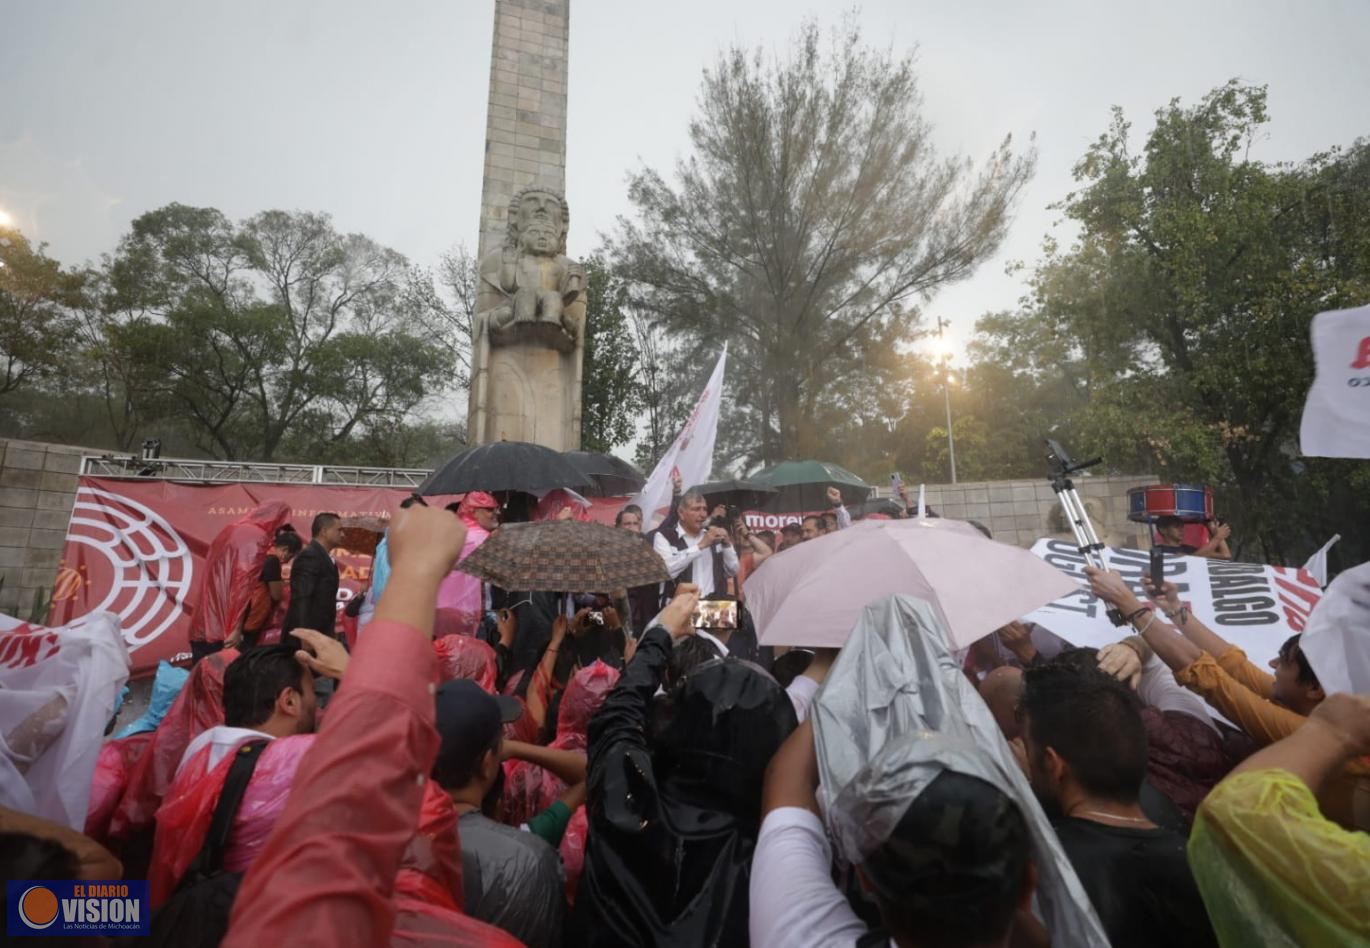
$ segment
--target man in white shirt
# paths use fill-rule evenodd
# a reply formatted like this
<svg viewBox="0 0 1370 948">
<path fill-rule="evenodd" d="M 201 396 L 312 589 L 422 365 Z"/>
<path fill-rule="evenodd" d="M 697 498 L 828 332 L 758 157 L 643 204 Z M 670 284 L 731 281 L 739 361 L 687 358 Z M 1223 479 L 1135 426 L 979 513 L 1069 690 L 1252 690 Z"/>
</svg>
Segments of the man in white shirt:
<svg viewBox="0 0 1370 948">
<path fill-rule="evenodd" d="M 681 497 L 677 506 L 677 524 L 658 530 L 653 542 L 655 550 L 662 558 L 673 580 L 695 584 L 699 589 L 701 599 L 727 592 L 726 579 L 738 575 L 739 559 L 723 526 L 704 527 L 708 516 L 707 501 L 698 491 L 690 490 Z"/>
</svg>

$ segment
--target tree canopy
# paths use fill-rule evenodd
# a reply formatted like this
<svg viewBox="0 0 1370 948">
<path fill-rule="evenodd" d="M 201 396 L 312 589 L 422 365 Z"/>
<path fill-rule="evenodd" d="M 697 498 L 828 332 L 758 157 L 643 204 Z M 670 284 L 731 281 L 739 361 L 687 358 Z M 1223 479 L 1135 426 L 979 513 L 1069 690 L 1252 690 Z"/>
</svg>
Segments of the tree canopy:
<svg viewBox="0 0 1370 948">
<path fill-rule="evenodd" d="M 912 337 L 920 298 L 971 273 L 1002 241 L 1015 197 L 1033 170 L 1035 152 L 1015 153 L 1008 138 L 979 166 L 937 155 L 923 112 L 913 57 L 872 51 L 853 27 L 834 35 L 829 46 L 812 22 L 802 30 L 785 60 L 773 61 L 760 52 L 731 48 L 705 74 L 696 115 L 689 124 L 691 154 L 676 166 L 673 183 L 655 169 L 644 169 L 630 177 L 629 196 L 637 216 L 623 220 L 608 248 L 616 270 L 634 285 L 636 303 L 679 344 L 682 364 L 710 363 L 726 340 L 732 347 L 727 410 L 733 426 L 721 439 L 726 460 L 746 465 L 821 453 L 832 413 L 864 414 L 874 407 L 869 395 L 885 383 L 886 353 Z"/>
</svg>

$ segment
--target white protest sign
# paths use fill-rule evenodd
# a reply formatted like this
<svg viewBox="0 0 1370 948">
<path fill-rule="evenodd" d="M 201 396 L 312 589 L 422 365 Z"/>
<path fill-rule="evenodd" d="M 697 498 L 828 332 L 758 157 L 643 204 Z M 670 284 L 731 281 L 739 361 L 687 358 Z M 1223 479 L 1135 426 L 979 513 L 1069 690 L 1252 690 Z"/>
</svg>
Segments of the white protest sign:
<svg viewBox="0 0 1370 948">
<path fill-rule="evenodd" d="M 1288 637 L 1303 630 L 1322 593 L 1316 579 L 1301 569 L 1207 559 L 1203 557 L 1166 555 L 1165 578 L 1177 585 L 1181 600 L 1189 604 L 1194 615 L 1227 641 L 1243 649 L 1254 663 L 1261 666 L 1277 655 L 1280 646 Z M 1081 591 L 1054 602 L 1025 616 L 1076 646 L 1102 647 L 1131 634 L 1131 629 L 1114 627 L 1106 614 L 1106 606 L 1085 587 L 1084 558 L 1072 541 L 1043 539 L 1034 544 L 1032 552 L 1082 583 Z M 1140 583 L 1143 575 L 1150 570 L 1148 551 L 1110 547 L 1102 552 L 1109 568 L 1118 571 L 1145 602 Z"/>
<path fill-rule="evenodd" d="M 1357 308 L 1319 313 L 1312 321 L 1311 333 L 1316 375 L 1305 405 L 1300 432 L 1301 451 L 1306 456 L 1370 459 L 1370 305 Z"/>
</svg>

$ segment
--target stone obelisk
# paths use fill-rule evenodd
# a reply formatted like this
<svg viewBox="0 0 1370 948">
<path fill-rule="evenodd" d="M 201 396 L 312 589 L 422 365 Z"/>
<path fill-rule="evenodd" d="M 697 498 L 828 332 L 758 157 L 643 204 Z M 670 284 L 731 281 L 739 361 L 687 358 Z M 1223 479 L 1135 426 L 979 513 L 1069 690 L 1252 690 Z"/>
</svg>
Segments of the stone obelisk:
<svg viewBox="0 0 1370 948">
<path fill-rule="evenodd" d="M 473 344 L 468 433 L 472 444 L 504 439 L 535 442 L 559 451 L 580 447 L 580 399 L 585 301 L 583 271 L 565 255 L 570 210 L 564 198 L 569 0 L 496 0 L 481 213 L 479 286 Z"/>
</svg>

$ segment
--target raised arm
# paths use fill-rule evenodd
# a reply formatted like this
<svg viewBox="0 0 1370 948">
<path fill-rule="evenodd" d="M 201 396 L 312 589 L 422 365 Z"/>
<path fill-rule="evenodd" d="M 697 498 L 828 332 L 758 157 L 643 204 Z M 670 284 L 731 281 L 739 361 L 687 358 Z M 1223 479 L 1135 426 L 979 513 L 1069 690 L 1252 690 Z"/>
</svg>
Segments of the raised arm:
<svg viewBox="0 0 1370 948">
<path fill-rule="evenodd" d="M 585 781 L 587 774 L 587 761 L 585 755 L 576 751 L 561 750 L 534 744 L 511 740 L 505 740 L 502 745 L 502 755 L 505 760 L 516 759 L 531 763 L 552 773 L 568 785 L 575 785 Z"/>
<path fill-rule="evenodd" d="M 692 634 L 691 616 L 698 601 L 698 588 L 684 582 L 661 614 L 661 622 L 646 631 L 638 643 L 635 656 L 626 665 L 616 685 L 590 723 L 588 777 L 591 819 L 602 818 L 619 831 L 633 834 L 641 830 L 644 818 L 655 810 L 655 800 L 648 798 L 656 784 L 646 735 L 652 700 L 660 684 L 672 651 L 672 632 L 678 636 Z"/>
<path fill-rule="evenodd" d="M 415 506 L 398 514 L 390 530 L 394 573 L 377 608 L 372 633 L 362 638 L 315 742 L 301 762 L 286 807 L 262 851 L 244 877 L 224 945 L 234 948 L 259 948 L 264 945 L 318 943 L 320 939 L 363 945 L 387 945 L 395 916 L 390 894 L 405 848 L 414 834 L 424 785 L 439 745 L 431 687 L 437 678 L 431 635 L 437 587 L 461 551 L 465 533 L 460 521 L 441 510 Z"/>
</svg>

